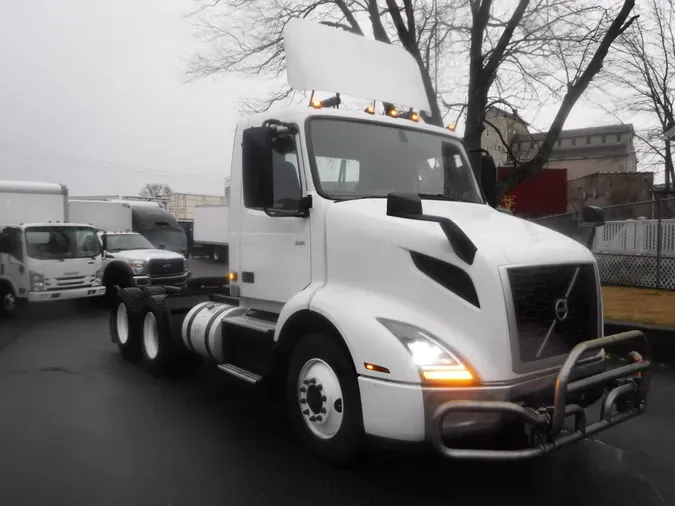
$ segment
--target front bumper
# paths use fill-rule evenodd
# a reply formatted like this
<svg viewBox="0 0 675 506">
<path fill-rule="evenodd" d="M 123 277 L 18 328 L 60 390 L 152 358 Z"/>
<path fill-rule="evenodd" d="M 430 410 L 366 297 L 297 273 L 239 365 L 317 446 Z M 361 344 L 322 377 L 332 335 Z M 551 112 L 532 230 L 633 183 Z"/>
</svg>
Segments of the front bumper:
<svg viewBox="0 0 675 506">
<path fill-rule="evenodd" d="M 632 363 L 575 379 L 574 374 L 582 356 L 588 352 L 627 341 L 642 340 L 648 350 L 650 345 L 641 331 L 630 331 L 580 343 L 573 349 L 557 375 L 554 390 L 552 405 L 531 406 L 525 403 L 500 400 L 451 400 L 437 407 L 431 419 L 430 437 L 436 449 L 444 456 L 455 459 L 472 459 L 498 461 L 511 460 L 521 460 L 539 456 L 602 431 L 643 413 L 646 406 L 651 362 L 634 351 L 629 354 Z M 511 417 L 522 422 L 529 432 L 531 446 L 514 450 L 459 449 L 447 446 L 444 439 L 444 420 L 451 414 L 466 414 Z M 587 426 L 585 409 L 579 404 L 567 401 L 576 396 L 600 388 L 604 388 L 600 419 Z M 565 419 L 570 416 L 574 417 L 574 428 L 568 431 L 564 430 Z"/>
<path fill-rule="evenodd" d="M 191 276 L 191 272 L 186 272 L 186 273 L 174 275 L 158 277 L 159 276 L 152 276 L 142 275 L 133 277 L 134 285 L 138 287 L 143 287 L 155 285 L 184 285 Z"/>
<path fill-rule="evenodd" d="M 78 288 L 63 290 L 33 292 L 28 292 L 28 302 L 46 302 L 56 300 L 67 300 L 103 296 L 106 292 L 106 286 L 93 286 L 91 287 Z"/>
</svg>

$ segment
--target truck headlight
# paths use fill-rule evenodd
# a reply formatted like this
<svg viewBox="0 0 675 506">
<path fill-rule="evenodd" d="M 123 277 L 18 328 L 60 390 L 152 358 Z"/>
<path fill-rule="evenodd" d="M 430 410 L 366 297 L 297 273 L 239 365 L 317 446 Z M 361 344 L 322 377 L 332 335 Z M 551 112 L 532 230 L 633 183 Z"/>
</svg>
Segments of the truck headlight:
<svg viewBox="0 0 675 506">
<path fill-rule="evenodd" d="M 187 258 L 184 261 L 184 272 L 188 272 L 189 270 L 189 262 Z"/>
<path fill-rule="evenodd" d="M 29 271 L 30 287 L 30 291 L 34 292 L 37 291 L 45 291 L 46 289 L 45 283 L 45 279 L 44 275 L 33 271 Z"/>
<path fill-rule="evenodd" d="M 440 340 L 422 329 L 403 322 L 382 318 L 376 319 L 393 334 L 405 347 L 410 354 L 413 362 L 418 367 L 422 379 L 431 383 L 443 383 L 464 384 L 471 383 L 474 379 L 472 373 L 463 363 L 441 344 Z"/>
<path fill-rule="evenodd" d="M 134 274 L 139 275 L 145 274 L 146 270 L 146 262 L 143 260 L 132 260 L 128 261 L 128 263 L 131 268 Z"/>
<path fill-rule="evenodd" d="M 96 271 L 93 285 L 96 286 L 100 286 L 102 285 L 102 281 L 104 270 L 105 269 L 101 268 Z"/>
</svg>

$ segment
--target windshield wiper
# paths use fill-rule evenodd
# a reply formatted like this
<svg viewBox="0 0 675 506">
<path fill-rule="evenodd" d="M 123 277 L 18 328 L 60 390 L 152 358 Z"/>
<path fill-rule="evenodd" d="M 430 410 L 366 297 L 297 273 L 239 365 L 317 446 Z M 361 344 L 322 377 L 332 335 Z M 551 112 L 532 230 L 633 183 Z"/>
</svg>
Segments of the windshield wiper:
<svg viewBox="0 0 675 506">
<path fill-rule="evenodd" d="M 342 202 L 354 200 L 372 199 L 375 198 L 387 198 L 387 195 L 364 195 L 360 196 L 339 197 L 332 199 L 336 202 Z"/>
<path fill-rule="evenodd" d="M 437 194 L 429 193 L 418 193 L 421 199 L 437 200 L 458 201 L 470 203 L 476 203 L 472 200 L 470 200 L 456 194 L 447 194 L 435 193 Z"/>
</svg>

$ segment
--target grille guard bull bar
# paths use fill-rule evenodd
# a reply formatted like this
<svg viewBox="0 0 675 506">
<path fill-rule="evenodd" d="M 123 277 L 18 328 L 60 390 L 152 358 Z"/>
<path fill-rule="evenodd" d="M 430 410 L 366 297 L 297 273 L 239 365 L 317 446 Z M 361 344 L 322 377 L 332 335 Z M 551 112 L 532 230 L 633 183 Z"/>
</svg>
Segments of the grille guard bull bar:
<svg viewBox="0 0 675 506">
<path fill-rule="evenodd" d="M 632 363 L 615 368 L 570 382 L 570 375 L 581 357 L 587 352 L 632 340 L 643 340 L 649 354 L 649 343 L 641 331 L 633 330 L 583 342 L 575 346 L 559 371 L 555 385 L 553 405 L 535 409 L 515 402 L 493 401 L 448 401 L 437 408 L 432 419 L 431 439 L 434 446 L 442 455 L 451 459 L 505 461 L 523 460 L 543 455 L 564 446 L 588 437 L 644 413 L 648 391 L 651 362 L 633 350 L 629 355 Z M 446 446 L 442 435 L 443 422 L 447 415 L 454 412 L 473 413 L 499 413 L 515 415 L 532 428 L 529 448 L 509 450 L 459 449 Z M 599 421 L 587 426 L 585 409 L 576 404 L 567 404 L 567 395 L 603 385 L 609 386 L 605 393 Z M 574 416 L 574 431 L 563 432 L 564 421 L 569 416 Z M 618 413 L 612 413 L 615 406 Z"/>
</svg>

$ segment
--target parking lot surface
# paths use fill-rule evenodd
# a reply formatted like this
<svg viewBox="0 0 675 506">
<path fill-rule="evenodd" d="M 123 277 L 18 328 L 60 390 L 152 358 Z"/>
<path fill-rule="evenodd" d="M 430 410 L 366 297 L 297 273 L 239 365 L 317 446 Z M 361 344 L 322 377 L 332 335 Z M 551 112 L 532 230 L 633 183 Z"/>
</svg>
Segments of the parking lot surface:
<svg viewBox="0 0 675 506">
<path fill-rule="evenodd" d="M 0 322 L 0 505 L 174 506 L 259 505 L 428 505 L 432 504 L 501 505 L 650 505 L 675 504 L 675 370 L 660 365 L 653 381 L 648 411 L 644 416 L 546 458 L 521 464 L 470 464 L 449 462 L 423 452 L 397 448 L 370 450 L 356 468 L 335 471 L 300 450 L 288 432 L 280 406 L 269 402 L 250 387 L 206 367 L 196 378 L 182 381 L 155 380 L 137 366 L 120 359 L 109 337 L 107 313 L 87 302 L 34 307 L 17 320 Z M 197 275 L 225 274 L 226 268 L 194 259 L 193 268 Z"/>
</svg>

